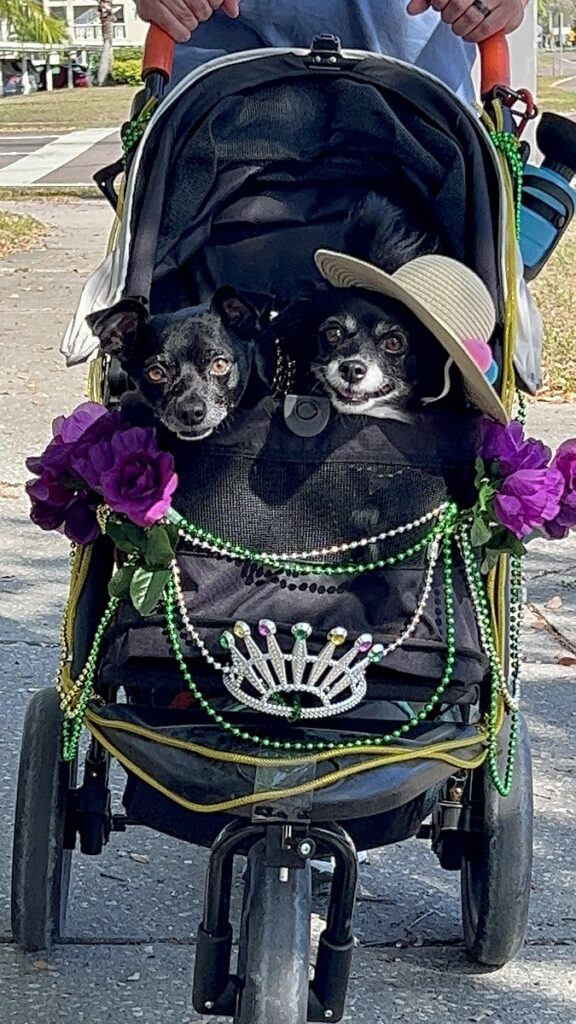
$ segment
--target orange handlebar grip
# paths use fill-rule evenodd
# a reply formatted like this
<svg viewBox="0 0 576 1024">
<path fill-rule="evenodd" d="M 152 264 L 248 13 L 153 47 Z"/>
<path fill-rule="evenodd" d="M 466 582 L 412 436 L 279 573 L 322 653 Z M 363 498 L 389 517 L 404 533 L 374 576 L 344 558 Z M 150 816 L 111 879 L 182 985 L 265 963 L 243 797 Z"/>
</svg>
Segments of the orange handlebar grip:
<svg viewBox="0 0 576 1024">
<path fill-rule="evenodd" d="M 509 46 L 507 38 L 502 32 L 479 44 L 481 69 L 481 92 L 482 96 L 491 92 L 494 87 L 499 86 L 509 87 L 511 83 L 510 56 Z"/>
<path fill-rule="evenodd" d="M 142 68 L 142 74 L 143 78 L 152 73 L 158 73 L 164 75 L 168 81 L 172 72 L 175 44 L 171 36 L 158 26 L 151 24 L 148 30 L 144 50 Z"/>
</svg>

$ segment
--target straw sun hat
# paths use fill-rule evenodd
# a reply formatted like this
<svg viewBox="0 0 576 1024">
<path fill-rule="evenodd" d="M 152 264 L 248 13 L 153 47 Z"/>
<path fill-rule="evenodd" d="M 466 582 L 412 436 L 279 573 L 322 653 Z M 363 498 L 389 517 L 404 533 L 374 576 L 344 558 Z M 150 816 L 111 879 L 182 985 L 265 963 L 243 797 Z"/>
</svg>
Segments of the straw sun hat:
<svg viewBox="0 0 576 1024">
<path fill-rule="evenodd" d="M 462 263 L 440 255 L 425 255 L 408 262 L 391 275 L 355 257 L 320 249 L 315 255 L 315 262 L 322 275 L 335 287 L 344 288 L 357 287 L 373 291 L 397 301 L 410 310 L 440 343 L 461 372 L 467 394 L 472 404 L 495 419 L 506 424 L 509 418 L 493 385 L 499 373 L 489 343 L 494 331 L 496 319 L 494 304 L 483 282 L 474 272 Z"/>
</svg>

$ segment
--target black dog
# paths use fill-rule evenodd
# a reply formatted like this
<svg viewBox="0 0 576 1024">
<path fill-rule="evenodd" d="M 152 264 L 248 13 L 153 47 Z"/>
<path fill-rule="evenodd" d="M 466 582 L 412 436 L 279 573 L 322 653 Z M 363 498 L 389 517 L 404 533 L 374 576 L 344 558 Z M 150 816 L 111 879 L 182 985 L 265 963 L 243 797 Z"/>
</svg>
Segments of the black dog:
<svg viewBox="0 0 576 1024">
<path fill-rule="evenodd" d="M 271 327 L 288 353 L 301 368 L 310 367 L 313 383 L 301 373 L 297 386 L 304 388 L 320 384 L 327 394 L 334 409 L 340 413 L 402 419 L 420 408 L 421 380 L 426 369 L 426 393 L 435 395 L 442 389 L 441 376 L 446 361 L 438 343 L 413 315 L 399 303 L 373 293 L 354 288 L 342 290 L 325 285 L 307 297 L 292 304 L 272 322 Z M 397 207 L 375 194 L 369 194 L 349 215 L 343 250 L 390 273 L 418 256 L 438 250 L 436 234 L 418 232 Z"/>
<path fill-rule="evenodd" d="M 330 295 L 325 308 L 326 313 L 316 331 L 311 369 L 314 376 L 321 384 L 336 411 L 345 414 L 369 415 L 374 417 L 403 419 L 416 406 L 421 360 L 418 356 L 437 344 L 418 320 L 399 304 L 386 300 L 381 302 L 362 291 L 345 290 L 341 295 Z"/>
<path fill-rule="evenodd" d="M 87 323 L 100 342 L 101 351 L 118 359 L 133 385 L 137 396 L 166 428 L 183 440 L 198 440 L 206 437 L 228 417 L 239 404 L 248 387 L 255 360 L 256 341 L 267 314 L 260 314 L 231 287 L 223 287 L 216 292 L 210 305 L 184 309 L 175 313 L 150 316 L 144 304 L 137 300 L 127 299 L 106 310 L 88 316 Z"/>
</svg>

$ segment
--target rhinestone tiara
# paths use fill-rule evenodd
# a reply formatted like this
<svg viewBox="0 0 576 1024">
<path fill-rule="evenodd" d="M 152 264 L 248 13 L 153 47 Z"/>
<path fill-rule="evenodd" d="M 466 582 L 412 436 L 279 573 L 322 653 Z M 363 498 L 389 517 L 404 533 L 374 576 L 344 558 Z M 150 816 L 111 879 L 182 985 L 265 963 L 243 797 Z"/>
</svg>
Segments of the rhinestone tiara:
<svg viewBox="0 0 576 1024">
<path fill-rule="evenodd" d="M 341 713 L 359 704 L 365 696 L 367 687 L 366 669 L 381 660 L 385 650 L 381 644 L 374 644 L 371 634 L 360 635 L 346 652 L 337 658 L 336 653 L 347 641 L 347 630 L 337 625 L 328 632 L 326 644 L 316 656 L 309 653 L 307 643 L 312 631 L 311 625 L 304 622 L 296 623 L 291 630 L 294 641 L 291 653 L 284 653 L 278 643 L 276 623 L 265 618 L 258 623 L 257 631 L 261 642 L 256 641 L 248 624 L 242 621 L 236 622 L 232 630 L 222 633 L 221 645 L 230 655 L 232 664 L 223 676 L 226 687 L 235 698 L 252 709 L 292 720 L 322 718 Z"/>
</svg>

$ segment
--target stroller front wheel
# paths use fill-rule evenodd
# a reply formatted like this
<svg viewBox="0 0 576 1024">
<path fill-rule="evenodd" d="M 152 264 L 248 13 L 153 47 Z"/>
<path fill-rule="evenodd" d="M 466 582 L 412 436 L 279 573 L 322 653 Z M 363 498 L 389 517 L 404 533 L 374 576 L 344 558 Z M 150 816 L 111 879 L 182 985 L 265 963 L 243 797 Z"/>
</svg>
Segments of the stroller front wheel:
<svg viewBox="0 0 576 1024">
<path fill-rule="evenodd" d="M 473 773 L 471 783 L 472 810 L 480 831 L 472 833 L 462 861 L 461 878 L 461 894 L 464 940 L 470 957 L 483 966 L 498 969 L 511 960 L 522 947 L 527 929 L 532 868 L 533 812 L 532 770 L 529 738 L 525 721 L 521 718 L 513 787 L 508 798 L 501 797 L 492 784 L 486 764 Z M 507 746 L 507 727 L 502 733 L 503 747 Z"/>
<path fill-rule="evenodd" d="M 239 965 L 240 987 L 234 1024 L 305 1024 L 307 1017 L 309 981 L 311 902 L 311 869 L 308 863 L 302 869 L 290 868 L 285 880 L 281 880 L 278 868 L 268 866 L 265 861 L 265 841 L 261 841 L 252 848 L 248 857 L 239 951 Z"/>
<path fill-rule="evenodd" d="M 24 723 L 18 780 L 13 849 L 12 876 L 12 929 L 15 942 L 25 952 L 49 949 L 53 941 L 61 937 L 64 925 L 69 886 L 72 851 L 64 848 L 68 794 L 75 781 L 75 765 L 63 761 L 61 751 L 61 713 L 56 689 L 48 688 L 35 694 L 29 702 Z"/>
</svg>

